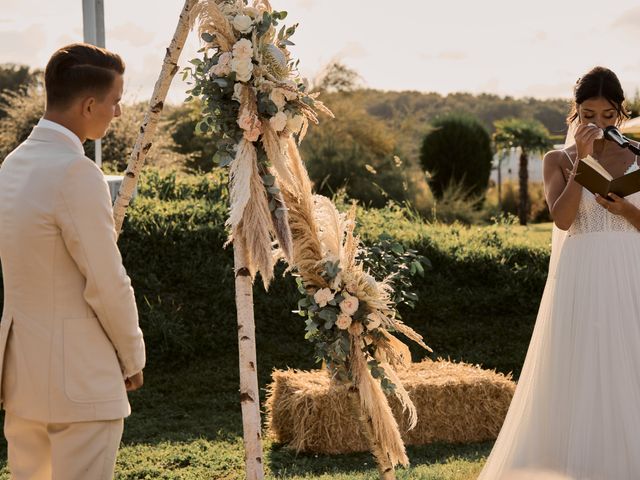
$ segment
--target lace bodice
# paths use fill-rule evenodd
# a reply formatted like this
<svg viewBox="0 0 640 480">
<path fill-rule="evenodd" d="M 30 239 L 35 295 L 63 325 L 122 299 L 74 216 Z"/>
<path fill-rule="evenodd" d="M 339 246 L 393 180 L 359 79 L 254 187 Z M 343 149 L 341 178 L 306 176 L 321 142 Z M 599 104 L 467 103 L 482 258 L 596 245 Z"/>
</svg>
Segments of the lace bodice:
<svg viewBox="0 0 640 480">
<path fill-rule="evenodd" d="M 595 197 L 592 193 L 585 188 L 583 188 L 580 202 L 576 218 L 568 231 L 569 236 L 593 232 L 623 232 L 627 231 L 632 232 L 639 232 L 636 228 L 622 216 L 613 214 L 608 211 L 596 202 Z M 625 198 L 640 209 L 640 192 L 637 192 Z M 639 169 L 637 159 L 629 168 L 625 174 Z"/>
</svg>

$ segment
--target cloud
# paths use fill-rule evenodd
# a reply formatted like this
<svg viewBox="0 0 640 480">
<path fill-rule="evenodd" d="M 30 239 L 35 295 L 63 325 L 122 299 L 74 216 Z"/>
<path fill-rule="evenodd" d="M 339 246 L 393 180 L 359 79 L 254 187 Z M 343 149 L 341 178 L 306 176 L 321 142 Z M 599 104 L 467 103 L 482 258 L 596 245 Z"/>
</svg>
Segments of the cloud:
<svg viewBox="0 0 640 480">
<path fill-rule="evenodd" d="M 362 58 L 367 56 L 368 52 L 361 43 L 354 41 L 350 41 L 335 55 L 339 58 L 345 58 L 349 57 L 354 58 Z"/>
<path fill-rule="evenodd" d="M 463 60 L 467 58 L 467 54 L 465 52 L 459 51 L 443 51 L 443 52 L 438 53 L 437 58 L 443 60 L 449 60 L 456 61 Z"/>
<path fill-rule="evenodd" d="M 614 29 L 620 27 L 629 30 L 640 32 L 640 6 L 629 9 L 626 11 L 615 20 L 611 25 Z"/>
<path fill-rule="evenodd" d="M 0 56 L 3 62 L 32 65 L 32 66 L 41 65 L 43 61 L 42 57 L 42 45 L 46 44 L 46 37 L 42 24 L 36 24 L 22 30 L 10 31 L 0 31 Z"/>
<path fill-rule="evenodd" d="M 155 36 L 155 34 L 144 30 L 131 22 L 127 22 L 126 24 L 122 24 L 112 28 L 109 28 L 106 33 L 107 39 L 114 38 L 121 42 L 127 43 L 132 46 L 137 47 L 148 46 Z"/>
<path fill-rule="evenodd" d="M 451 50 L 449 51 L 444 51 L 434 54 L 420 53 L 419 58 L 423 60 L 432 60 L 436 59 L 438 60 L 453 61 L 457 61 L 464 60 L 468 58 L 468 54 L 462 51 Z"/>
<path fill-rule="evenodd" d="M 298 0 L 297 2 L 300 7 L 305 9 L 310 10 L 314 7 L 314 0 Z"/>
</svg>

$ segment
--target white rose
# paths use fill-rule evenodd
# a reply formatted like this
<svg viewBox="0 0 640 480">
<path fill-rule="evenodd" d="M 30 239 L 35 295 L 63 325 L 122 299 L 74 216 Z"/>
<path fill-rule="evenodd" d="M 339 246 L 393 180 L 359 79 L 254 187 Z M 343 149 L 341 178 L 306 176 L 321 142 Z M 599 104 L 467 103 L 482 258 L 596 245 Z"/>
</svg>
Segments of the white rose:
<svg viewBox="0 0 640 480">
<path fill-rule="evenodd" d="M 367 317 L 368 320 L 367 325 L 367 329 L 369 330 L 373 330 L 379 328 L 381 324 L 381 321 L 378 314 L 374 313 L 370 313 Z"/>
<path fill-rule="evenodd" d="M 210 72 L 217 76 L 227 76 L 231 72 L 231 68 L 230 64 L 232 57 L 231 52 L 224 52 L 220 57 L 217 64 L 213 66 L 210 70 Z"/>
<path fill-rule="evenodd" d="M 339 315 L 336 322 L 336 326 L 340 329 L 345 330 L 351 325 L 352 321 L 351 317 L 350 316 L 343 313 Z"/>
<path fill-rule="evenodd" d="M 285 106 L 286 102 L 285 96 L 284 95 L 280 89 L 273 89 L 270 95 L 271 102 L 272 100 L 278 108 L 280 110 Z"/>
<path fill-rule="evenodd" d="M 283 130 L 286 126 L 287 122 L 287 115 L 283 112 L 279 112 L 269 120 L 272 127 L 274 131 L 279 132 Z"/>
<path fill-rule="evenodd" d="M 303 122 L 303 118 L 302 115 L 295 115 L 290 117 L 289 117 L 287 121 L 287 128 L 291 131 L 295 133 L 298 133 L 302 127 Z M 355 291 L 352 291 L 347 288 L 351 293 L 355 293 Z"/>
<path fill-rule="evenodd" d="M 323 288 L 317 291 L 316 291 L 314 295 L 314 299 L 319 306 L 322 307 L 326 306 L 328 302 L 334 299 L 334 295 L 332 291 L 328 288 Z"/>
<path fill-rule="evenodd" d="M 340 303 L 340 308 L 342 312 L 348 315 L 354 315 L 357 310 L 359 306 L 359 302 L 357 297 L 346 294 L 347 295 Z"/>
<path fill-rule="evenodd" d="M 233 21 L 233 27 L 238 31 L 242 33 L 248 33 L 252 28 L 252 19 L 249 15 L 240 14 L 236 15 Z"/>
<path fill-rule="evenodd" d="M 237 74 L 236 79 L 242 82 L 246 82 L 250 80 L 253 69 L 253 65 L 251 60 L 239 59 L 234 58 L 231 62 L 231 67 L 233 71 Z"/>
<path fill-rule="evenodd" d="M 233 49 L 233 57 L 236 59 L 250 59 L 253 55 L 253 46 L 251 41 L 247 39 L 242 39 L 234 44 Z"/>
</svg>

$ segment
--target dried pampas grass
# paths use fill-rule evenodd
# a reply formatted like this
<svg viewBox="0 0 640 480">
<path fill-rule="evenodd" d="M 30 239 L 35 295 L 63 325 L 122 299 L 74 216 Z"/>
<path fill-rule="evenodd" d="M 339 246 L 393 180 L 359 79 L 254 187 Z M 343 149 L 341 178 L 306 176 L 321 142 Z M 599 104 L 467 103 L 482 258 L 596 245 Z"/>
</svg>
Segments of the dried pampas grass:
<svg viewBox="0 0 640 480">
<path fill-rule="evenodd" d="M 191 15 L 191 29 L 197 25 L 199 36 L 204 33 L 208 33 L 214 36 L 217 43 L 222 51 L 231 51 L 235 41 L 235 36 L 233 32 L 233 28 L 220 8 L 217 0 L 199 0 L 194 7 Z"/>
</svg>

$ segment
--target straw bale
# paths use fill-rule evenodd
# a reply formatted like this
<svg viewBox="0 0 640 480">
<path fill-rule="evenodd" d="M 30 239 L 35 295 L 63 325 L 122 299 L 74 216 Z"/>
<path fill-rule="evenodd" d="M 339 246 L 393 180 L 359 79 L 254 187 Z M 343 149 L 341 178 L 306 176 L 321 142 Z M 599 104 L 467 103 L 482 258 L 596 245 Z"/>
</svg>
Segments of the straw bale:
<svg viewBox="0 0 640 480">
<path fill-rule="evenodd" d="M 515 390 L 515 384 L 510 376 L 469 364 L 427 359 L 409 366 L 407 370 L 397 372 L 418 412 L 418 423 L 414 429 L 407 431 L 408 420 L 396 398 L 388 398 L 406 445 L 417 445 L 435 442 L 464 443 L 492 440 L 497 437 Z M 355 392 L 347 386 L 332 384 L 325 370 L 303 371 L 289 369 L 273 371 L 273 381 L 268 388 L 267 405 L 269 434 L 276 442 L 283 443 L 300 452 L 334 454 L 367 451 L 369 447 L 353 408 Z"/>
</svg>

